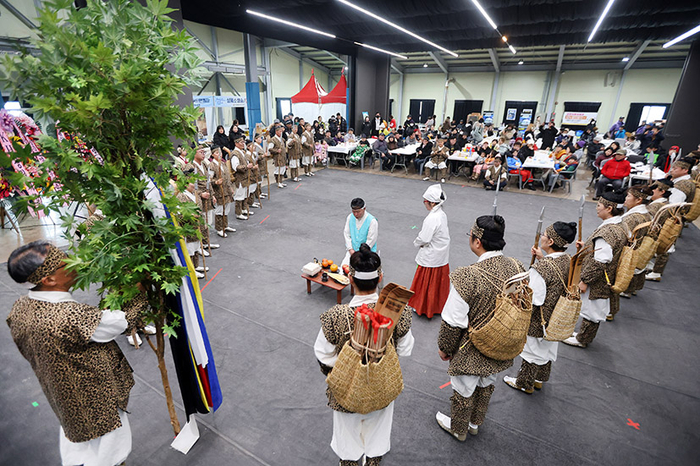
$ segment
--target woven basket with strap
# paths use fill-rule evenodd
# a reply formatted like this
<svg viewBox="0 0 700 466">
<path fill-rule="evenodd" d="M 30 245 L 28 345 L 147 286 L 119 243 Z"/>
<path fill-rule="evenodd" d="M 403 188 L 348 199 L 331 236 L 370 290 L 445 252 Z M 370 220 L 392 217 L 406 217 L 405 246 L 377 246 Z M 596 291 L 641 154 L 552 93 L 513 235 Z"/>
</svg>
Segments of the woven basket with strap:
<svg viewBox="0 0 700 466">
<path fill-rule="evenodd" d="M 682 223 L 677 217 L 671 215 L 664 223 L 659 234 L 658 241 L 658 246 L 656 252 L 658 254 L 666 253 L 676 240 L 683 228 Z"/>
<path fill-rule="evenodd" d="M 525 284 L 521 284 L 515 293 L 505 295 L 502 291 L 496 298 L 496 304 L 492 316 L 477 328 L 469 327 L 469 338 L 479 352 L 490 358 L 498 360 L 507 360 L 512 359 L 521 353 L 525 345 L 532 312 L 532 290 Z M 504 288 L 505 281 L 482 269 L 476 268 L 497 288 Z M 500 285 L 493 282 L 495 281 L 501 282 Z"/>
<path fill-rule="evenodd" d="M 693 200 L 694 200 L 688 211 L 684 216 L 687 220 L 692 222 L 696 220 L 700 215 L 700 175 L 695 179 L 696 187 L 695 192 Z"/>
<path fill-rule="evenodd" d="M 637 266 L 636 236 L 639 231 L 649 226 L 648 221 L 637 226 L 633 231 L 629 237 L 629 244 L 623 247 L 618 263 L 616 271 L 615 282 L 612 287 L 612 291 L 618 294 L 626 291 L 634 275 L 635 269 Z"/>
<path fill-rule="evenodd" d="M 581 309 L 581 300 L 577 287 L 574 293 L 570 292 L 558 268 L 552 265 L 557 275 L 564 285 L 566 292 L 560 296 L 553 310 L 548 323 L 545 322 L 543 314 L 540 312 L 544 335 L 544 339 L 548 341 L 562 341 L 568 338 L 573 334 Z"/>
<path fill-rule="evenodd" d="M 385 408 L 398 397 L 404 388 L 402 374 L 397 353 L 391 341 L 387 343 L 385 353 L 379 362 L 370 362 L 364 365 L 361 354 L 354 350 L 348 340 L 343 347 L 333 368 L 326 381 L 333 395 L 339 404 L 350 412 L 365 414 Z"/>
</svg>

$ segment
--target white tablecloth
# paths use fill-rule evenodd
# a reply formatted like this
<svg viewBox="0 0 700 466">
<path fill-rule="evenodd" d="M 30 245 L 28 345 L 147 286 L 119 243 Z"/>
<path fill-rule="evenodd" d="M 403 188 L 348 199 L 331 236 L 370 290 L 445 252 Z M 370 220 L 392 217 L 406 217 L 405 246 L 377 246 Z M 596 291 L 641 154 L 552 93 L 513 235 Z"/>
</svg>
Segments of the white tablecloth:
<svg viewBox="0 0 700 466">
<path fill-rule="evenodd" d="M 416 153 L 418 147 L 420 147 L 420 144 L 411 144 L 406 146 L 390 151 L 391 154 L 398 155 L 412 155 Z"/>
<path fill-rule="evenodd" d="M 528 157 L 522 167 L 522 168 L 527 169 L 533 168 L 536 169 L 553 169 L 555 165 L 555 160 L 548 157 L 544 158 L 540 157 Z"/>
<path fill-rule="evenodd" d="M 357 143 L 342 143 L 344 144 L 339 144 L 335 146 L 329 146 L 327 150 L 329 152 L 347 154 L 353 150 L 357 147 Z"/>
<path fill-rule="evenodd" d="M 636 171 L 631 172 L 630 178 L 634 180 L 649 180 L 649 169 L 647 165 L 642 170 Z M 665 178 L 668 175 L 664 171 L 656 167 L 654 167 L 652 175 L 652 180 L 657 180 Z"/>
<path fill-rule="evenodd" d="M 452 155 L 448 157 L 448 160 L 466 162 L 474 162 L 478 159 L 478 155 L 475 151 L 470 155 L 467 153 L 460 152 Z"/>
</svg>

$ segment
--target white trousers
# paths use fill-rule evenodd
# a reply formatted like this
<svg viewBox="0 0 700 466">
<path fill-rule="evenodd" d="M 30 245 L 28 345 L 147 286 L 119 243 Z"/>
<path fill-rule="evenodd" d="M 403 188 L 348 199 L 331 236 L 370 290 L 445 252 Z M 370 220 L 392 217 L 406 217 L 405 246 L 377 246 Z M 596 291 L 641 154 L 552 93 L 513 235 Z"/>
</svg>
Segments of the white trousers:
<svg viewBox="0 0 700 466">
<path fill-rule="evenodd" d="M 215 215 L 229 215 L 231 202 L 227 202 L 226 206 L 224 211 L 224 207 L 222 204 L 218 204 L 215 208 L 214 211 Z"/>
<path fill-rule="evenodd" d="M 590 287 L 581 296 L 581 311 L 580 316 L 592 322 L 597 323 L 605 321 L 607 316 L 610 312 L 610 299 L 590 299 Z"/>
<path fill-rule="evenodd" d="M 358 461 L 364 454 L 368 457 L 377 457 L 385 455 L 390 449 L 390 440 L 393 417 L 394 402 L 391 402 L 386 408 L 366 414 L 333 412 L 333 435 L 330 447 L 341 460 Z"/>
<path fill-rule="evenodd" d="M 112 466 L 120 464 L 125 461 L 131 451 L 132 445 L 131 431 L 127 415 L 124 411 L 118 410 L 122 426 L 96 439 L 78 443 L 71 442 L 66 437 L 62 426 L 60 430 L 60 452 L 63 466 L 73 466 L 77 465 L 92 466 Z"/>
<path fill-rule="evenodd" d="M 544 365 L 551 361 L 556 361 L 558 349 L 558 342 L 549 341 L 542 338 L 527 336 L 526 344 L 520 356 L 529 363 L 540 365 Z"/>
<path fill-rule="evenodd" d="M 306 166 L 312 164 L 312 157 L 310 156 L 304 156 L 302 159 L 302 164 Z"/>
<path fill-rule="evenodd" d="M 290 169 L 297 168 L 299 168 L 299 160 L 297 159 L 292 159 L 289 161 L 289 165 Z"/>
<path fill-rule="evenodd" d="M 444 169 L 447 168 L 446 164 L 445 162 L 441 162 L 438 164 L 433 163 L 432 160 L 428 160 L 425 164 L 425 167 L 429 169 L 436 168 L 440 169 Z"/>
<path fill-rule="evenodd" d="M 273 174 L 276 175 L 284 175 L 286 171 L 287 166 L 283 166 L 281 167 L 275 166 Z"/>
<path fill-rule="evenodd" d="M 472 375 L 451 376 L 450 379 L 452 387 L 455 390 L 462 396 L 466 398 L 471 397 L 477 386 L 484 388 L 495 383 L 497 379 L 497 373 L 489 376 L 484 377 Z"/>
</svg>

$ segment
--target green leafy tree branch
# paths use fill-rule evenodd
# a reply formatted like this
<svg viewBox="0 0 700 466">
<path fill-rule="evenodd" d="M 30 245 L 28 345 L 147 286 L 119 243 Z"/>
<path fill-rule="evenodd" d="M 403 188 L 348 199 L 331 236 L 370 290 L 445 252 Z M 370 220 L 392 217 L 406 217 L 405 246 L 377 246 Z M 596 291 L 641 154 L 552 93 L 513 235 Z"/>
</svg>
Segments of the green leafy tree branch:
<svg viewBox="0 0 700 466">
<path fill-rule="evenodd" d="M 43 204 L 36 204 L 36 196 L 24 196 L 19 201 L 20 206 L 59 212 L 67 236 L 77 228 L 82 240 L 72 244 L 68 266 L 77 272 L 77 287 L 83 289 L 97 284 L 104 308 L 120 309 L 137 295 L 139 283 L 146 290 L 150 307 L 146 320 L 157 324 L 156 344 L 149 342 L 157 356 L 172 425 L 177 434 L 179 429 L 164 361 L 164 334 L 176 337 L 177 317 L 164 307 L 164 296 L 178 291 L 185 268 L 174 266 L 168 251 L 183 236 L 199 236 L 195 205 L 179 203 L 169 184 L 174 171 L 171 156 L 173 150 L 172 139 L 191 140 L 195 133 L 193 123 L 197 116 L 194 107 L 181 108 L 175 102 L 185 87 L 200 84 L 203 71 L 192 39 L 184 32 L 173 28 L 166 0 L 148 0 L 145 6 L 127 0 L 97 1 L 78 11 L 73 8 L 71 0 L 44 1 L 39 19 L 38 38 L 33 41 L 34 51 L 20 50 L 21 54 L 4 56 L 5 73 L 0 79 L 6 89 L 30 104 L 35 117 L 52 119 L 61 130 L 79 137 L 99 152 L 103 163 L 76 151 L 73 142 L 43 134 L 39 141 L 45 161 L 38 164 L 39 172 L 33 179 L 11 171 L 11 159 L 30 165 L 34 157 L 28 147 L 15 146 L 18 152 L 0 157 L 0 165 L 14 187 L 35 187 L 41 191 Z M 152 178 L 162 191 L 163 202 L 171 214 L 180 220 L 177 224 L 152 216 L 153 204 L 145 198 L 146 178 Z M 66 206 L 72 203 L 86 204 L 100 209 L 105 216 L 90 227 L 77 226 Z M 189 180 L 181 172 L 177 174 L 180 191 Z"/>
</svg>

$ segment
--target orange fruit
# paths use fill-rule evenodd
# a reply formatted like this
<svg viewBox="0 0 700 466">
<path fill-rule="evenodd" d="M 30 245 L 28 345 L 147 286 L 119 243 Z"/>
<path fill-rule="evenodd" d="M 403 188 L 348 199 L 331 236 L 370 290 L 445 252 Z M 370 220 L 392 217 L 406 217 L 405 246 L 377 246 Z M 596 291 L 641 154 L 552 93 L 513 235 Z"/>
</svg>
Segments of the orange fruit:
<svg viewBox="0 0 700 466">
<path fill-rule="evenodd" d="M 321 264 L 323 268 L 328 268 L 329 264 L 327 260 L 328 259 L 323 259 Z"/>
<path fill-rule="evenodd" d="M 335 264 L 331 264 L 330 269 L 331 272 L 337 272 L 338 270 L 338 266 Z"/>
<path fill-rule="evenodd" d="M 329 259 L 328 262 L 329 265 L 333 265 L 334 263 L 334 261 Z"/>
</svg>

